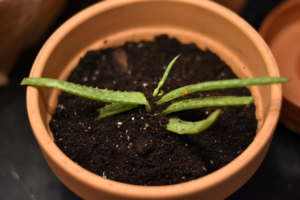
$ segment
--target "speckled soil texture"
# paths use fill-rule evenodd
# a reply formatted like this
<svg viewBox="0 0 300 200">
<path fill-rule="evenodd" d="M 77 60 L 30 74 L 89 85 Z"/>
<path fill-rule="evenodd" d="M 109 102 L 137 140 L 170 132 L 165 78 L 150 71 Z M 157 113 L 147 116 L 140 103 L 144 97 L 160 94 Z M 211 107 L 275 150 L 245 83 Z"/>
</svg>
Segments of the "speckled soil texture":
<svg viewBox="0 0 300 200">
<path fill-rule="evenodd" d="M 139 108 L 101 120 L 94 120 L 98 115 L 97 109 L 106 104 L 64 93 L 59 98 L 59 103 L 50 125 L 55 138 L 55 142 L 62 151 L 75 162 L 92 172 L 109 179 L 131 184 L 142 185 L 169 185 L 193 180 L 213 172 L 224 166 L 241 154 L 253 140 L 256 134 L 257 122 L 255 115 L 255 106 L 252 104 L 248 106 L 238 106 L 222 108 L 223 112 L 214 125 L 207 130 L 197 135 L 178 135 L 164 130 L 170 116 L 177 116 L 184 120 L 195 121 L 204 119 L 217 108 L 208 108 L 183 111 L 165 116 L 152 116 L 164 109 L 168 105 L 155 106 L 155 102 L 161 97 L 152 98 L 152 93 L 163 74 L 169 62 L 177 55 L 182 54 L 172 68 L 166 82 L 162 88 L 165 93 L 182 86 L 206 81 L 237 78 L 231 70 L 217 55 L 207 50 L 203 51 L 197 48 L 194 44 L 182 45 L 175 39 L 170 39 L 166 36 L 158 36 L 154 42 L 148 42 L 142 41 L 138 43 L 129 42 L 118 48 L 112 48 L 95 51 L 89 51 L 80 61 L 77 67 L 71 74 L 68 81 L 84 85 L 123 91 L 142 91 L 150 102 L 152 109 L 152 113 L 148 114 L 143 106 Z M 194 93 L 188 96 L 202 96 L 225 95 L 248 96 L 252 94 L 245 88 Z"/>
</svg>

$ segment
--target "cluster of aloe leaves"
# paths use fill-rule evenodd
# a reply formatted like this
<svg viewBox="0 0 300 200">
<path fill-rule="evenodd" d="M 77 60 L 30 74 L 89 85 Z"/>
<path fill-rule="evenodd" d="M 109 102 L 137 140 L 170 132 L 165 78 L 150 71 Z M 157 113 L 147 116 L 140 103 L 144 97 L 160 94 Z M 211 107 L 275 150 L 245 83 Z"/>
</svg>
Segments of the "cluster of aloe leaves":
<svg viewBox="0 0 300 200">
<path fill-rule="evenodd" d="M 99 115 L 96 119 L 101 119 L 136 108 L 141 105 L 145 105 L 147 112 L 151 113 L 151 108 L 148 101 L 142 92 L 127 92 L 113 91 L 105 89 L 101 89 L 78 85 L 69 82 L 46 78 L 32 78 L 24 78 L 20 85 L 39 86 L 43 86 L 57 89 L 76 95 L 99 101 L 110 103 L 104 107 L 99 109 Z M 174 90 L 168 93 L 163 96 L 163 91 L 158 92 L 163 85 L 172 67 L 179 55 L 178 55 L 169 64 L 157 88 L 153 91 L 153 96 L 159 95 L 163 97 L 157 102 L 157 105 L 165 103 L 182 96 L 185 96 L 195 92 L 211 90 L 233 88 L 237 88 L 254 85 L 263 85 L 287 82 L 289 79 L 278 77 L 266 77 L 228 80 L 212 81 L 195 84 L 182 87 Z M 221 96 L 211 97 L 206 97 L 190 98 L 172 101 L 170 106 L 160 114 L 164 115 L 183 110 L 194 109 L 206 107 L 219 107 L 230 106 L 247 105 L 253 102 L 255 98 L 246 96 L 242 97 L 228 96 Z M 211 113 L 207 119 L 196 122 L 191 122 L 183 121 L 177 118 L 171 118 L 166 127 L 167 130 L 178 134 L 196 134 L 201 132 L 211 126 L 222 112 L 220 108 Z"/>
</svg>

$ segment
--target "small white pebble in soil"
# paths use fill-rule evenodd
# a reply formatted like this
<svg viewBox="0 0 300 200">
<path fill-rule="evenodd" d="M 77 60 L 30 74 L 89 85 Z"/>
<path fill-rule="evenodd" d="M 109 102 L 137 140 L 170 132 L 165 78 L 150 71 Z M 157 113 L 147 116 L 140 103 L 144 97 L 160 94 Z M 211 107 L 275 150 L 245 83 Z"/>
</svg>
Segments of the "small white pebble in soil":
<svg viewBox="0 0 300 200">
<path fill-rule="evenodd" d="M 146 129 L 149 125 L 147 122 L 145 125 Z"/>
<path fill-rule="evenodd" d="M 118 147 L 118 145 L 115 146 Z"/>
<path fill-rule="evenodd" d="M 64 148 L 66 149 L 66 145 Z"/>
<path fill-rule="evenodd" d="M 222 152 L 222 150 L 219 151 Z"/>
<path fill-rule="evenodd" d="M 216 143 L 217 143 L 216 139 L 215 142 Z"/>
<path fill-rule="evenodd" d="M 139 48 L 143 47 L 143 42 L 142 44 L 141 42 L 137 44 L 138 49 Z"/>
<path fill-rule="evenodd" d="M 203 170 L 207 171 L 205 170 L 207 170 L 203 165 Z"/>
<path fill-rule="evenodd" d="M 147 144 L 144 145 L 147 146 Z"/>
<path fill-rule="evenodd" d="M 117 83 L 115 82 L 117 81 L 113 81 L 113 84 Z"/>
<path fill-rule="evenodd" d="M 186 179 L 186 177 L 184 176 L 182 176 L 182 179 Z"/>
<path fill-rule="evenodd" d="M 107 178 L 107 174 L 106 176 L 105 171 L 103 171 L 102 177 L 105 178 Z"/>
<path fill-rule="evenodd" d="M 127 140 L 130 141 L 130 136 L 127 136 Z"/>
<path fill-rule="evenodd" d="M 98 69 L 97 71 L 96 69 L 94 72 L 95 75 L 98 75 L 99 73 Z"/>
<path fill-rule="evenodd" d="M 208 111 L 205 112 L 208 116 L 209 112 Z"/>
<path fill-rule="evenodd" d="M 241 152 L 238 151 L 237 153 L 239 154 Z"/>
<path fill-rule="evenodd" d="M 143 87 L 144 87 L 148 86 L 148 83 L 143 83 Z"/>
<path fill-rule="evenodd" d="M 171 161 L 171 159 L 168 160 Z"/>
<path fill-rule="evenodd" d="M 187 146 L 188 146 L 188 144 L 184 145 Z"/>
<path fill-rule="evenodd" d="M 58 141 L 62 141 L 62 138 L 59 138 Z"/>
<path fill-rule="evenodd" d="M 128 131 L 129 130 L 126 130 L 126 134 Z"/>
<path fill-rule="evenodd" d="M 83 77 L 83 81 L 85 82 L 89 79 L 87 77 Z"/>
<path fill-rule="evenodd" d="M 134 117 L 132 117 L 132 120 L 134 120 Z"/>
<path fill-rule="evenodd" d="M 117 126 L 117 128 L 120 128 L 120 126 Z"/>
<path fill-rule="evenodd" d="M 213 160 L 209 161 L 212 163 L 210 164 L 213 164 Z"/>
<path fill-rule="evenodd" d="M 57 108 L 58 107 L 60 109 L 65 109 L 65 108 L 62 104 L 58 104 Z"/>
<path fill-rule="evenodd" d="M 142 116 L 141 119 L 144 119 Z"/>
<path fill-rule="evenodd" d="M 124 136 L 120 135 L 120 139 L 121 138 Z"/>
<path fill-rule="evenodd" d="M 144 130 L 146 130 L 146 127 L 144 127 Z"/>
<path fill-rule="evenodd" d="M 88 129 L 91 129 L 91 127 L 88 127 Z"/>
<path fill-rule="evenodd" d="M 117 122 L 118 125 L 122 125 L 124 123 L 120 122 Z"/>
</svg>

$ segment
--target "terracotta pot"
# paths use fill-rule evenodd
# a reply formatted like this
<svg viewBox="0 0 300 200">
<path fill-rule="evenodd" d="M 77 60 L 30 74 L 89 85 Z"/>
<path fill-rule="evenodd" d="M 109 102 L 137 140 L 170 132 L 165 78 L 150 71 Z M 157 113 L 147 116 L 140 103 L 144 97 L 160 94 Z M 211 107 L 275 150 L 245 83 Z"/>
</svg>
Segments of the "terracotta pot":
<svg viewBox="0 0 300 200">
<path fill-rule="evenodd" d="M 282 76 L 287 78 L 291 78 L 291 81 L 283 85 L 283 104 L 280 119 L 287 127 L 300 134 L 300 95 L 299 91 L 300 83 L 300 43 L 300 0 L 294 0 L 290 1 L 285 1 L 276 7 L 265 19 L 260 27 L 259 32 L 265 40 L 273 53 Z"/>
<path fill-rule="evenodd" d="M 269 49 L 256 31 L 233 12 L 211 1 L 187 0 L 140 0 L 113 0 L 96 4 L 74 16 L 59 28 L 44 45 L 36 59 L 31 71 L 30 77 L 45 77 L 65 80 L 87 50 L 118 46 L 126 41 L 153 40 L 156 35 L 166 33 L 171 37 L 175 37 L 183 43 L 194 43 L 202 48 L 208 48 L 219 55 L 234 71 L 240 77 L 280 76 L 277 67 Z M 79 166 L 60 151 L 53 141 L 53 137 L 48 125 L 57 103 L 58 91 L 53 89 L 28 87 L 27 96 L 27 103 L 29 118 L 34 134 L 49 165 L 53 171 L 62 182 L 74 192 L 85 199 L 214 199 L 224 199 L 244 184 L 255 172 L 264 158 L 269 146 L 278 120 L 281 104 L 281 85 L 272 85 L 273 86 L 250 87 L 251 91 L 254 96 L 257 109 L 256 113 L 259 123 L 256 137 L 250 146 L 239 156 L 229 164 L 213 173 L 193 181 L 169 186 L 138 186 L 121 183 L 103 178 L 88 171 Z"/>
<path fill-rule="evenodd" d="M 40 0 L 12 1 L 14 0 L 6 1 L 1 0 L 0 3 L 0 45 L 0 87 L 8 86 L 9 82 L 9 75 L 22 50 L 37 43 L 45 34 L 51 25 L 54 20 L 62 10 L 67 0 Z"/>
</svg>

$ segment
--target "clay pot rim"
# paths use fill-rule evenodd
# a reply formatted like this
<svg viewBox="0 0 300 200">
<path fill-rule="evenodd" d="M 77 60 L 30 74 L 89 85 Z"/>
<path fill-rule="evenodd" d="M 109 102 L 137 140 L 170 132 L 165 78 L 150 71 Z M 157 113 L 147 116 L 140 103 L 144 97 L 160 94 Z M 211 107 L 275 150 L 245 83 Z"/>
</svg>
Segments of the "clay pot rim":
<svg viewBox="0 0 300 200">
<path fill-rule="evenodd" d="M 108 193 L 113 193 L 118 196 L 125 196 L 133 198 L 150 198 L 154 199 L 167 198 L 174 198 L 194 193 L 200 190 L 208 190 L 213 185 L 224 181 L 230 177 L 252 161 L 266 144 L 271 136 L 275 128 L 274 123 L 277 123 L 280 109 L 274 111 L 266 116 L 265 122 L 260 130 L 258 135 L 250 145 L 243 153 L 230 163 L 222 168 L 204 177 L 189 182 L 166 186 L 139 186 L 122 183 L 106 179 L 90 172 L 79 166 L 65 155 L 61 151 L 52 140 L 48 133 L 47 128 L 43 126 L 43 122 L 39 114 L 39 102 L 38 97 L 39 93 L 37 88 L 28 87 L 27 92 L 27 105 L 28 113 L 33 131 L 43 152 L 46 152 L 52 159 L 57 161 L 59 166 L 64 169 L 65 173 L 72 174 L 78 179 L 95 189 L 105 191 Z M 116 7 L 137 3 L 140 1 L 132 0 L 125 1 L 121 0 L 116 0 L 112 1 L 107 1 L 96 4 L 82 11 L 70 19 L 57 29 L 47 41 L 37 56 L 29 77 L 41 76 L 43 69 L 39 66 L 44 66 L 52 51 L 61 40 L 75 27 L 79 24 L 83 23 L 86 19 L 90 18 L 107 9 L 112 9 Z M 240 18 L 234 13 L 227 9 L 211 1 L 183 0 L 173 0 L 177 2 L 203 7 L 222 16 L 233 23 L 251 39 L 263 56 L 267 66 L 273 66 L 267 69 L 270 76 L 279 76 L 278 68 L 270 51 L 265 43 L 256 31 L 250 25 Z M 277 101 L 281 102 L 281 85 L 271 85 L 271 99 Z M 144 3 L 152 0 L 143 0 Z"/>
</svg>

